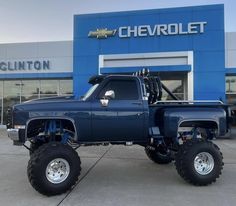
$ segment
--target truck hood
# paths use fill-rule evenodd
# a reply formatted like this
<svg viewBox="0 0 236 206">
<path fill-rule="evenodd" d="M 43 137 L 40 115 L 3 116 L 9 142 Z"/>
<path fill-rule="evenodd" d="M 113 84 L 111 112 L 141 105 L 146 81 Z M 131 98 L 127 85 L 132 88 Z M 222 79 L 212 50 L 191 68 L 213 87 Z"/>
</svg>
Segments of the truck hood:
<svg viewBox="0 0 236 206">
<path fill-rule="evenodd" d="M 76 102 L 80 102 L 82 101 L 78 99 L 73 96 L 62 96 L 58 97 L 53 97 L 38 99 L 31 100 L 24 102 L 20 104 L 16 104 L 13 108 L 17 111 L 23 111 L 21 110 L 28 111 L 33 111 L 38 110 L 36 111 L 51 110 L 56 110 L 64 106 L 65 107 L 70 103 L 76 101 Z"/>
<path fill-rule="evenodd" d="M 90 113 L 90 102 L 88 101 L 84 101 L 74 97 L 74 96 L 66 96 L 62 97 L 56 97 L 40 99 L 28 101 L 21 104 L 15 105 L 13 108 L 14 124 L 23 125 L 25 125 L 27 120 L 30 118 L 47 117 L 59 117 L 63 116 L 72 117 L 76 116 L 77 117 L 81 115 L 85 115 Z"/>
<path fill-rule="evenodd" d="M 59 96 L 55 97 L 52 97 L 37 99 L 30 100 L 22 103 L 23 104 L 27 104 L 42 102 L 46 103 L 47 102 L 53 102 L 51 101 L 55 102 L 62 101 L 66 101 L 75 99 L 75 97 L 73 96 Z"/>
</svg>

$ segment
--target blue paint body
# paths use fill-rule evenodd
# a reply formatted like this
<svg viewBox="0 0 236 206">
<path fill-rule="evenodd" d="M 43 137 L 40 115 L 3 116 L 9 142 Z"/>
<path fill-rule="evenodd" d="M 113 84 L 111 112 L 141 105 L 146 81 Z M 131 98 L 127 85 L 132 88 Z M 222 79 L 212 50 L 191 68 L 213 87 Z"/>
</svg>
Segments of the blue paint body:
<svg viewBox="0 0 236 206">
<path fill-rule="evenodd" d="M 75 133 L 73 139 L 79 143 L 88 143 L 105 142 L 118 143 L 130 141 L 139 144 L 147 144 L 150 138 L 150 128 L 155 127 L 160 128 L 160 135 L 165 138 L 170 138 L 174 141 L 177 137 L 179 125 L 185 122 L 212 122 L 218 130 L 218 135 L 223 135 L 228 131 L 229 123 L 228 105 L 218 104 L 174 104 L 157 104 L 149 105 L 145 97 L 145 88 L 141 89 L 144 83 L 142 78 L 129 75 L 126 76 L 114 75 L 112 76 L 107 76 L 96 88 L 90 96 L 80 100 L 74 96 L 68 97 L 58 97 L 35 100 L 14 106 L 13 115 L 13 125 L 26 125 L 26 130 L 31 128 L 31 123 L 38 120 L 42 120 L 46 123 L 44 129 L 45 134 L 54 134 L 58 131 L 62 131 L 60 120 L 69 120 L 73 125 Z M 136 85 L 138 93 L 138 97 L 134 100 L 122 99 L 124 100 L 114 99 L 110 99 L 107 106 L 102 106 L 100 98 L 98 96 L 104 87 L 111 81 L 118 81 L 116 80 L 136 81 Z M 38 135 L 28 136 L 28 130 L 20 138 L 21 143 L 27 140 L 25 138 L 33 138 Z M 67 141 L 69 134 L 63 133 L 61 142 Z"/>
<path fill-rule="evenodd" d="M 98 74 L 99 64 L 99 55 L 112 54 L 146 53 L 153 52 L 188 51 L 193 51 L 194 57 L 194 100 L 204 99 L 213 100 L 220 99 L 225 100 L 225 52 L 224 13 L 224 5 L 211 5 L 205 6 L 163 9 L 124 12 L 104 13 L 100 14 L 74 15 L 74 57 L 73 61 L 74 73 L 74 95 L 79 96 L 85 93 L 89 86 L 87 80 L 91 75 Z M 94 31 L 99 28 L 116 29 L 122 26 L 128 26 L 149 25 L 175 23 L 181 23 L 186 24 L 190 22 L 207 22 L 204 33 L 200 34 L 161 36 L 143 37 L 119 38 L 118 35 L 104 39 L 88 38 L 89 31 Z M 181 66 L 152 67 L 151 71 L 189 71 L 189 67 Z M 101 72 L 108 73 L 113 73 L 118 71 L 123 72 L 121 68 L 106 68 Z M 141 68 L 124 68 L 124 71 L 132 72 Z"/>
</svg>

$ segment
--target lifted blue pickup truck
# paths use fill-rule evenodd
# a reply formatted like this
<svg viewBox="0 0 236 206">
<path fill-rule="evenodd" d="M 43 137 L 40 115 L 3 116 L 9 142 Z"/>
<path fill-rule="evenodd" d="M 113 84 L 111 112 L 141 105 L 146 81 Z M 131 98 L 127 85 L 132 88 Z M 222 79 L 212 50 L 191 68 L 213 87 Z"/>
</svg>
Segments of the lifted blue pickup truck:
<svg viewBox="0 0 236 206">
<path fill-rule="evenodd" d="M 208 185 L 215 181 L 221 173 L 223 166 L 222 154 L 217 146 L 211 142 L 212 138 L 226 134 L 229 128 L 230 120 L 230 109 L 220 101 L 179 101 L 161 82 L 159 78 L 151 76 L 145 74 L 135 75 L 100 75 L 92 77 L 89 81 L 93 86 L 89 90 L 81 99 L 71 96 L 33 100 L 14 106 L 9 112 L 8 135 L 13 141 L 15 145 L 23 145 L 30 150 L 30 159 L 28 165 L 27 172 L 30 183 L 38 192 L 48 196 L 64 193 L 76 184 L 81 170 L 80 159 L 75 149 L 81 146 L 97 145 L 120 144 L 128 145 L 137 144 L 143 146 L 148 157 L 157 164 L 165 164 L 175 161 L 176 169 L 180 176 L 188 182 L 195 185 Z M 162 91 L 164 89 L 175 101 L 161 101 Z M 31 143 L 30 147 L 25 146 L 27 141 Z"/>
</svg>

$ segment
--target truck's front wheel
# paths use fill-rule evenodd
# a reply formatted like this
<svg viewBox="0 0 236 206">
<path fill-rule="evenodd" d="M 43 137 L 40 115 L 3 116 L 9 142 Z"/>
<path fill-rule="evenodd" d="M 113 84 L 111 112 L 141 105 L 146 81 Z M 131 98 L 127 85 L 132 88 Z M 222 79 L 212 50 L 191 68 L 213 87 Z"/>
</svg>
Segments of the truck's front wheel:
<svg viewBox="0 0 236 206">
<path fill-rule="evenodd" d="M 55 142 L 51 142 L 40 147 L 31 155 L 28 165 L 27 172 L 29 180 L 31 184 L 36 190 L 42 194 L 49 196 L 60 194 L 65 192 L 71 188 L 76 182 L 80 173 L 81 169 L 80 164 L 81 164 L 80 159 L 76 151 L 72 148 L 70 146 Z"/>
<path fill-rule="evenodd" d="M 179 150 L 176 155 L 175 163 L 177 171 L 181 177 L 191 184 L 196 185 L 202 186 L 210 184 L 215 181 L 220 176 L 223 166 L 223 159 L 222 154 L 217 146 L 208 140 L 198 139 L 187 140 L 183 145 L 180 146 Z"/>
<path fill-rule="evenodd" d="M 29 154 L 31 155 L 44 143 L 32 142 L 31 141 L 30 146 Z"/>
</svg>

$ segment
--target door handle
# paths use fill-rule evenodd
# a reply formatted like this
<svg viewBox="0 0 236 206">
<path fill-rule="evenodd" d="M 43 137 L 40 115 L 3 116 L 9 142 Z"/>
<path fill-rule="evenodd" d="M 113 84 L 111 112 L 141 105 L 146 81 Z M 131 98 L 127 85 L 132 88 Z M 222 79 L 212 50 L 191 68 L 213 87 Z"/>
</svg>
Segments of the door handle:
<svg viewBox="0 0 236 206">
<path fill-rule="evenodd" d="M 142 105 L 142 102 L 132 102 L 132 104 L 137 105 Z"/>
</svg>

